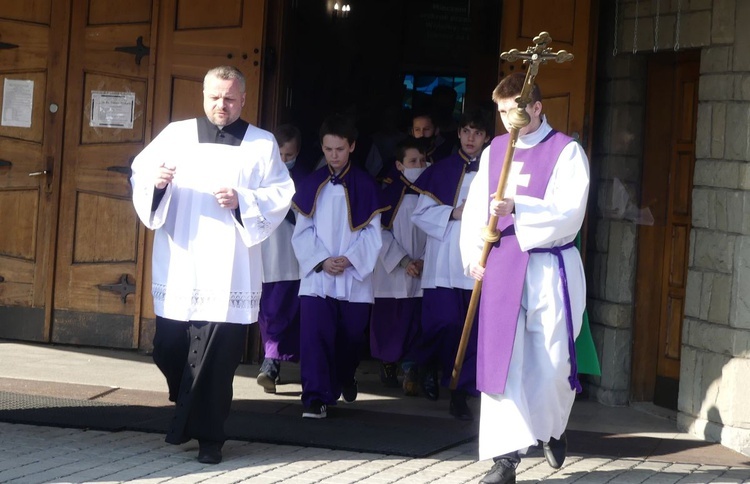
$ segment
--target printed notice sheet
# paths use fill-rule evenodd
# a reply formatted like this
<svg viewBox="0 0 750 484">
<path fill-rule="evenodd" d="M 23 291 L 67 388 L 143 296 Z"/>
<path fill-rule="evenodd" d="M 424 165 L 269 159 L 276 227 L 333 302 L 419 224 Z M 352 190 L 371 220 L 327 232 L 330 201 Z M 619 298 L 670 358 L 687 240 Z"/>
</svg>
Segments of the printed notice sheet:
<svg viewBox="0 0 750 484">
<path fill-rule="evenodd" d="M 2 103 L 2 117 L 0 121 L 0 125 L 5 126 L 31 128 L 33 99 L 34 81 L 30 80 L 4 79 L 4 81 Z"/>
<path fill-rule="evenodd" d="M 91 107 L 90 126 L 94 127 L 117 128 L 133 129 L 135 101 L 135 93 L 127 92 L 92 91 L 91 96 Z"/>
</svg>

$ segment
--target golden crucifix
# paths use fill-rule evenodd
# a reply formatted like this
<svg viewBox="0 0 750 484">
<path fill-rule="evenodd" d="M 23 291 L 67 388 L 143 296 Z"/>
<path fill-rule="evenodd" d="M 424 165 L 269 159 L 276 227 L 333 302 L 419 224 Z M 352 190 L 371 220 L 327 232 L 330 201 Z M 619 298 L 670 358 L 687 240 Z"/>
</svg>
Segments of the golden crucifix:
<svg viewBox="0 0 750 484">
<path fill-rule="evenodd" d="M 559 64 L 573 59 L 573 55 L 564 50 L 553 53 L 548 46 L 552 39 L 548 32 L 542 32 L 533 39 L 534 45 L 527 48 L 525 52 L 514 49 L 502 53 L 500 57 L 505 61 L 514 62 L 520 59 L 527 65 L 526 75 L 521 94 L 516 98 L 517 108 L 508 113 L 508 121 L 511 126 L 507 148 L 494 199 L 498 201 L 503 200 L 512 161 L 515 150 L 515 146 L 520 130 L 530 123 L 530 117 L 526 109 L 531 100 L 531 92 L 538 72 L 539 66 L 553 59 Z M 482 281 L 476 280 L 473 289 L 455 361 L 450 384 L 450 389 L 456 389 L 479 300 L 482 285 Z M 479 265 L 484 268 L 491 249 L 494 243 L 500 239 L 500 234 L 497 230 L 498 217 L 492 215 L 483 231 L 482 237 L 485 243 L 479 261 Z"/>
</svg>

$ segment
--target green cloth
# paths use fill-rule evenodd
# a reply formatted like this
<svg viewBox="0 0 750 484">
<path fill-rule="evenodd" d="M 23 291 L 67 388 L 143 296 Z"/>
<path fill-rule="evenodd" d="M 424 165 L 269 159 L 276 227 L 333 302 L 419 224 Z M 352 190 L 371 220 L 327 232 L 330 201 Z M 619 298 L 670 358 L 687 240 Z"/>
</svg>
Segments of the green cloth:
<svg viewBox="0 0 750 484">
<path fill-rule="evenodd" d="M 590 328 L 588 314 L 586 309 L 584 309 L 582 326 L 579 334 L 575 341 L 576 354 L 576 358 L 579 374 L 587 374 L 601 376 L 601 370 L 597 352 L 594 343 Z M 576 245 L 580 252 L 581 242 L 581 236 L 580 232 L 576 238 Z"/>
<path fill-rule="evenodd" d="M 601 370 L 596 349 L 594 343 L 590 328 L 587 310 L 584 310 L 582 327 L 580 332 L 575 341 L 576 353 L 576 358 L 579 374 L 601 375 Z"/>
</svg>

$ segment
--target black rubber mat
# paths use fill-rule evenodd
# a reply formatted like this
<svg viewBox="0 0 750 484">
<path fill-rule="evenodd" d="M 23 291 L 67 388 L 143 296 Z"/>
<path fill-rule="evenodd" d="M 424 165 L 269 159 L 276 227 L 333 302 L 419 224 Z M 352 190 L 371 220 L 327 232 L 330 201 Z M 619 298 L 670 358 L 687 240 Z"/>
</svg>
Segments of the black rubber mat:
<svg viewBox="0 0 750 484">
<path fill-rule="evenodd" d="M 329 407 L 328 418 L 320 420 L 302 419 L 296 407 L 288 412 L 268 413 L 263 402 L 241 400 L 235 401 L 226 426 L 228 439 L 326 448 L 416 457 L 423 457 L 477 438 L 478 422 L 464 422 L 452 419 L 373 412 L 340 406 Z M 28 424 L 114 431 L 126 430 L 165 433 L 173 412 L 172 406 L 122 405 L 86 400 L 22 394 L 0 391 L 0 421 Z"/>
</svg>

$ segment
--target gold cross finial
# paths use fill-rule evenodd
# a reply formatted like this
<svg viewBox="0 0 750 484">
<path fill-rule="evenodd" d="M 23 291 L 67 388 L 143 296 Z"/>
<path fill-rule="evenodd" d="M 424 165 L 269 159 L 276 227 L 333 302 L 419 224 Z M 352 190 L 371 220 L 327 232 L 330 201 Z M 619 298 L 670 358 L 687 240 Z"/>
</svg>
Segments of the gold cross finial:
<svg viewBox="0 0 750 484">
<path fill-rule="evenodd" d="M 512 49 L 507 52 L 503 52 L 500 57 L 509 62 L 514 62 L 520 59 L 524 60 L 524 63 L 529 64 L 529 68 L 536 74 L 539 64 L 548 62 L 546 60 L 554 59 L 557 63 L 561 63 L 569 61 L 573 59 L 573 55 L 564 50 L 553 53 L 548 46 L 552 39 L 548 32 L 542 32 L 532 40 L 535 45 L 527 48 L 525 52 L 522 52 L 517 49 Z"/>
<path fill-rule="evenodd" d="M 510 124 L 521 128 L 527 125 L 529 121 L 525 108 L 531 100 L 530 95 L 539 66 L 552 59 L 559 63 L 570 61 L 573 59 L 573 55 L 564 50 L 553 53 L 548 46 L 553 40 L 548 32 L 542 32 L 533 39 L 534 45 L 527 48 L 525 52 L 522 52 L 517 49 L 513 49 L 500 55 L 501 59 L 510 62 L 514 62 L 520 59 L 528 66 L 525 83 L 522 92 L 516 100 L 518 104 L 518 108 L 515 113 L 511 111 L 509 119 Z"/>
</svg>

